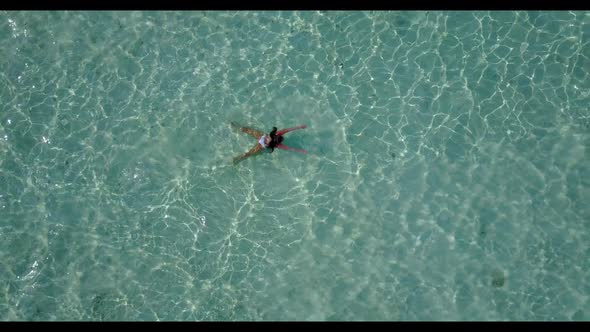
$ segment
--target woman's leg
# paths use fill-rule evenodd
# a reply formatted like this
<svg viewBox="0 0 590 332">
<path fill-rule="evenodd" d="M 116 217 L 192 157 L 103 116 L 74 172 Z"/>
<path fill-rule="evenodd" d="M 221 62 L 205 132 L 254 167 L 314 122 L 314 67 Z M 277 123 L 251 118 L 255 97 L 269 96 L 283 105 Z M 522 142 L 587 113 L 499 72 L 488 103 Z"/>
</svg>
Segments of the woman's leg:
<svg viewBox="0 0 590 332">
<path fill-rule="evenodd" d="M 233 158 L 233 163 L 235 164 L 248 157 L 249 156 L 253 155 L 261 151 L 263 148 L 259 143 L 255 143 L 257 144 L 247 152 L 244 154 L 237 157 Z"/>
<path fill-rule="evenodd" d="M 239 130 L 258 139 L 263 135 L 265 134 L 255 129 L 254 129 L 246 127 L 242 127 L 234 122 L 229 123 L 231 124 L 232 128 Z"/>
</svg>

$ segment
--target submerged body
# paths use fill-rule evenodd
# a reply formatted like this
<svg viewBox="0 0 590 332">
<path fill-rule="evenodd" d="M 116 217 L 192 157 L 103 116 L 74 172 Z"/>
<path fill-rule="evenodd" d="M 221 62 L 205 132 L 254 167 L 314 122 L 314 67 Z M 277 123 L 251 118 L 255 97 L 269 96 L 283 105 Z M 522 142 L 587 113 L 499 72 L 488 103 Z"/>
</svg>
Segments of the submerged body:
<svg viewBox="0 0 590 332">
<path fill-rule="evenodd" d="M 260 152 L 266 149 L 270 149 L 271 154 L 276 148 L 295 151 L 303 153 L 307 153 L 307 151 L 300 149 L 291 148 L 282 144 L 284 134 L 294 130 L 307 128 L 306 124 L 295 127 L 288 128 L 278 131 L 276 127 L 273 127 L 273 129 L 269 134 L 265 134 L 259 131 L 245 127 L 241 127 L 232 122 L 231 126 L 251 136 L 255 137 L 258 141 L 258 143 L 246 153 L 233 159 L 234 164 L 250 156 Z"/>
</svg>

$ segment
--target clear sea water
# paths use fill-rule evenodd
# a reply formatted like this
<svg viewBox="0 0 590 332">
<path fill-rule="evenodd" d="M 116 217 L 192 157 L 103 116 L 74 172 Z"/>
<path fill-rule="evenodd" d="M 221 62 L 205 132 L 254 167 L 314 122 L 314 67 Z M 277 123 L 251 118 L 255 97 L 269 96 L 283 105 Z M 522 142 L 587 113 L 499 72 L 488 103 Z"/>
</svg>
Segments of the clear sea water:
<svg viewBox="0 0 590 332">
<path fill-rule="evenodd" d="M 0 320 L 50 320 L 269 320 L 590 320 L 590 78 L 590 14 L 586 12 L 273 12 L 0 12 Z M 286 134 L 285 145 L 309 150 L 308 155 L 283 150 L 262 154 L 232 166 L 232 158 L 249 150 L 256 140 L 229 127 L 232 120 L 264 132 L 306 123 L 309 128 Z"/>
</svg>

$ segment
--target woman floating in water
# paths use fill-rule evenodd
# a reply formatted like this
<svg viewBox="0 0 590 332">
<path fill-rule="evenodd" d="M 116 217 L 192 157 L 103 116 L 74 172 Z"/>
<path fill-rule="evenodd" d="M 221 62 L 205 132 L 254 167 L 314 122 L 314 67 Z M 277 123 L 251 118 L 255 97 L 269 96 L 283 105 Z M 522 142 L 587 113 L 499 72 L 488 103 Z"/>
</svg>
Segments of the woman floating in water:
<svg viewBox="0 0 590 332">
<path fill-rule="evenodd" d="M 234 164 L 244 159 L 261 151 L 266 148 L 273 152 L 275 147 L 276 148 L 295 151 L 303 153 L 307 153 L 307 151 L 300 149 L 291 148 L 282 144 L 284 138 L 283 135 L 288 132 L 299 129 L 303 129 L 307 127 L 306 125 L 301 125 L 296 127 L 288 128 L 277 131 L 276 127 L 267 135 L 259 131 L 245 127 L 241 127 L 232 122 L 231 124 L 233 128 L 237 129 L 256 138 L 258 142 L 254 147 L 244 154 L 234 158 L 233 161 Z"/>
</svg>

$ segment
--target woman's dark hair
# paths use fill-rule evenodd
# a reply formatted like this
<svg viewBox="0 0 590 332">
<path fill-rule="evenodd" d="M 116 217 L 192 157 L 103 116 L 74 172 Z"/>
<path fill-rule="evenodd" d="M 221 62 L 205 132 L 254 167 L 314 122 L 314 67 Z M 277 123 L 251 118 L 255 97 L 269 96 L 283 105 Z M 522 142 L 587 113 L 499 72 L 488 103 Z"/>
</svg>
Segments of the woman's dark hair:
<svg viewBox="0 0 590 332">
<path fill-rule="evenodd" d="M 270 133 L 269 136 L 271 137 L 271 141 L 268 146 L 271 150 L 271 152 L 273 152 L 275 147 L 280 144 L 283 140 L 283 137 L 281 136 L 277 136 L 276 133 L 278 129 L 276 128 L 278 127 L 273 127 L 273 129 Z"/>
<path fill-rule="evenodd" d="M 270 137 L 272 138 L 276 135 L 277 129 L 278 131 L 277 127 L 273 127 L 272 131 L 270 133 Z"/>
</svg>

